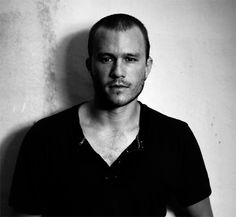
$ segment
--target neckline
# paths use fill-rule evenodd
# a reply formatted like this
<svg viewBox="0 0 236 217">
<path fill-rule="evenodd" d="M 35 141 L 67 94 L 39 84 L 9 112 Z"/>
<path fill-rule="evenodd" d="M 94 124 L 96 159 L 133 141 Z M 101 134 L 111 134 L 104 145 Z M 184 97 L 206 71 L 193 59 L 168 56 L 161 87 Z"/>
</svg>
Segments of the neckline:
<svg viewBox="0 0 236 217">
<path fill-rule="evenodd" d="M 142 140 L 144 139 L 144 135 L 143 128 L 145 128 L 146 124 L 145 124 L 147 120 L 145 120 L 145 116 L 144 118 L 146 111 L 145 112 L 146 108 L 146 105 L 140 102 L 141 101 L 136 101 L 139 103 L 140 107 L 140 111 L 139 126 L 139 130 L 137 135 L 139 135 L 139 139 Z M 74 106 L 76 115 L 76 123 L 77 127 L 76 129 L 80 128 L 79 129 L 79 133 L 80 137 L 79 139 L 81 139 L 85 138 L 84 134 L 83 133 L 82 128 L 80 123 L 79 112 L 80 107 L 85 103 L 89 102 L 87 101 L 85 101 L 81 103 Z M 84 138 L 81 138 L 82 137 Z"/>
<path fill-rule="evenodd" d="M 91 153 L 98 159 L 106 165 L 106 167 L 111 168 L 115 166 L 115 165 L 120 163 L 122 158 L 127 154 L 138 150 L 143 150 L 140 148 L 141 149 L 136 148 L 139 147 L 140 141 L 139 143 L 138 134 L 133 141 L 132 140 L 131 144 L 126 147 L 114 161 L 110 164 L 108 164 L 102 156 L 96 151 L 95 150 L 89 142 L 85 137 L 83 138 L 82 143 L 81 145 L 85 144 L 85 146 L 90 152 Z"/>
<path fill-rule="evenodd" d="M 140 105 L 140 109 L 139 126 L 139 130 L 136 136 L 132 142 L 124 149 L 111 165 L 109 165 L 99 153 L 95 151 L 95 150 L 86 138 L 83 132 L 80 122 L 79 113 L 79 109 L 81 105 L 87 102 L 88 101 L 85 101 L 75 106 L 76 114 L 76 132 L 78 136 L 78 142 L 79 146 L 84 146 L 82 145 L 87 144 L 86 147 L 87 147 L 99 157 L 109 168 L 111 167 L 119 161 L 122 156 L 129 152 L 130 152 L 135 151 L 130 148 L 134 147 L 133 149 L 135 149 L 134 142 L 135 144 L 136 142 L 137 149 L 136 147 L 137 150 L 141 150 L 144 148 L 143 144 L 143 125 L 145 120 L 144 119 L 143 114 L 145 109 L 143 104 L 139 101 L 138 102 Z M 130 149 L 132 150 L 130 151 L 129 149 Z"/>
</svg>

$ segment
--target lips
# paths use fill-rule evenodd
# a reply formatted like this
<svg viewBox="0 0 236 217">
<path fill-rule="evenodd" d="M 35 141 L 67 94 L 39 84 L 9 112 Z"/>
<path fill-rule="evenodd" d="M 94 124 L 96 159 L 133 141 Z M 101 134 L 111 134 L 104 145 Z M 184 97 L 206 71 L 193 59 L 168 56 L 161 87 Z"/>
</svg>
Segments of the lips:
<svg viewBox="0 0 236 217">
<path fill-rule="evenodd" d="M 130 84 L 126 82 L 122 81 L 111 81 L 113 82 L 109 82 L 108 85 L 110 88 L 129 88 Z"/>
<path fill-rule="evenodd" d="M 124 85 L 111 85 L 108 87 L 113 88 L 128 88 L 128 86 Z"/>
</svg>

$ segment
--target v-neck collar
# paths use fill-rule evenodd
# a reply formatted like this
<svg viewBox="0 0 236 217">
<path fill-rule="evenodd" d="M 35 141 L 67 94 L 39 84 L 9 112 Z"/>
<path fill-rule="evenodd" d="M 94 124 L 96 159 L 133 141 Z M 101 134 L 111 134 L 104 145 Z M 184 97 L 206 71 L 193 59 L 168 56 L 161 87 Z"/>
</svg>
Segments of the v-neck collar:
<svg viewBox="0 0 236 217">
<path fill-rule="evenodd" d="M 98 157 L 105 163 L 107 167 L 111 167 L 117 164 L 117 161 L 119 164 L 120 159 L 124 157 L 125 155 L 134 151 L 141 150 L 145 149 L 144 148 L 144 141 L 143 143 L 144 138 L 144 134 L 143 127 L 145 127 L 145 122 L 146 122 L 144 117 L 145 109 L 145 105 L 138 101 L 138 102 L 140 105 L 140 114 L 139 127 L 139 131 L 137 135 L 133 141 L 124 149 L 114 162 L 110 165 L 108 165 L 108 164 L 99 153 L 95 151 L 84 135 L 82 129 L 81 124 L 80 126 L 80 121 L 78 113 L 80 106 L 86 102 L 84 102 L 79 104 L 75 106 L 74 106 L 76 113 L 75 131 L 77 135 L 77 145 L 81 146 L 85 146 L 91 150 L 91 152 L 95 152 L 93 153 Z"/>
</svg>

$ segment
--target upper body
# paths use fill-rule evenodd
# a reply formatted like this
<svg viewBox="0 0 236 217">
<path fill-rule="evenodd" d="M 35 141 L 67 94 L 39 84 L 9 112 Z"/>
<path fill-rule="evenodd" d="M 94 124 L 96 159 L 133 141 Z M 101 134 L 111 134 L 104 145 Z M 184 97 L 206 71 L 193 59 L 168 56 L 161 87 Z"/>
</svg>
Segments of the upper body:
<svg viewBox="0 0 236 217">
<path fill-rule="evenodd" d="M 87 66 L 93 81 L 95 92 L 93 100 L 89 101 L 60 114 L 39 122 L 31 131 L 26 138 L 18 162 L 11 200 L 12 204 L 23 211 L 27 211 L 33 214 L 58 215 L 155 215 L 164 216 L 169 198 L 174 197 L 195 216 L 213 216 L 208 198 L 211 192 L 207 174 L 199 148 L 193 135 L 187 125 L 182 122 L 165 116 L 148 108 L 137 101 L 138 97 L 151 70 L 152 60 L 149 54 L 149 43 L 145 27 L 136 19 L 126 15 L 115 15 L 104 19 L 95 24 L 90 33 L 89 44 L 89 57 L 87 61 Z M 19 202 L 20 195 L 27 191 L 25 199 Z"/>
<path fill-rule="evenodd" d="M 192 206 L 208 197 L 211 192 L 206 171 L 198 145 L 191 131 L 186 123 L 163 115 L 149 108 L 143 104 L 139 103 L 140 111 L 139 130 L 137 135 L 128 147 L 124 149 L 120 155 L 116 158 L 116 150 L 101 152 L 87 139 L 78 114 L 86 104 L 84 103 L 36 123 L 26 136 L 19 155 L 11 197 L 11 204 L 22 213 L 60 216 L 111 215 L 143 215 L 164 216 L 166 212 L 166 207 L 172 198 L 184 207 Z M 106 158 L 106 153 L 112 156 Z M 99 141 L 101 146 L 103 141 Z"/>
</svg>

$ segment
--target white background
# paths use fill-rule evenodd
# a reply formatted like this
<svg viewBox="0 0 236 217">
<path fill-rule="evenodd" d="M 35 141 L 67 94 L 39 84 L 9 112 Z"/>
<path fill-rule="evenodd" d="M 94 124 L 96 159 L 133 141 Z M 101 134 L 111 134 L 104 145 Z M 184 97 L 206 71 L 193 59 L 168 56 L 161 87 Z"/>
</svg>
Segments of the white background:
<svg viewBox="0 0 236 217">
<path fill-rule="evenodd" d="M 0 0 L 0 161 L 1 215 L 10 215 L 12 210 L 6 205 L 13 171 L 18 150 L 23 137 L 33 122 L 43 117 L 61 110 L 91 97 L 91 92 L 89 77 L 84 64 L 87 53 L 86 47 L 88 30 L 94 22 L 106 15 L 119 12 L 128 13 L 137 17 L 144 23 L 149 31 L 151 46 L 151 55 L 154 60 L 153 68 L 140 99 L 144 103 L 157 110 L 166 114 L 185 121 L 190 125 L 199 143 L 208 171 L 213 192 L 211 198 L 213 210 L 216 217 L 229 216 L 235 216 L 236 180 L 236 160 L 235 156 L 236 126 L 236 78 L 235 69 L 236 55 L 236 1 L 232 0 L 98 0 L 23 0 Z"/>
</svg>

